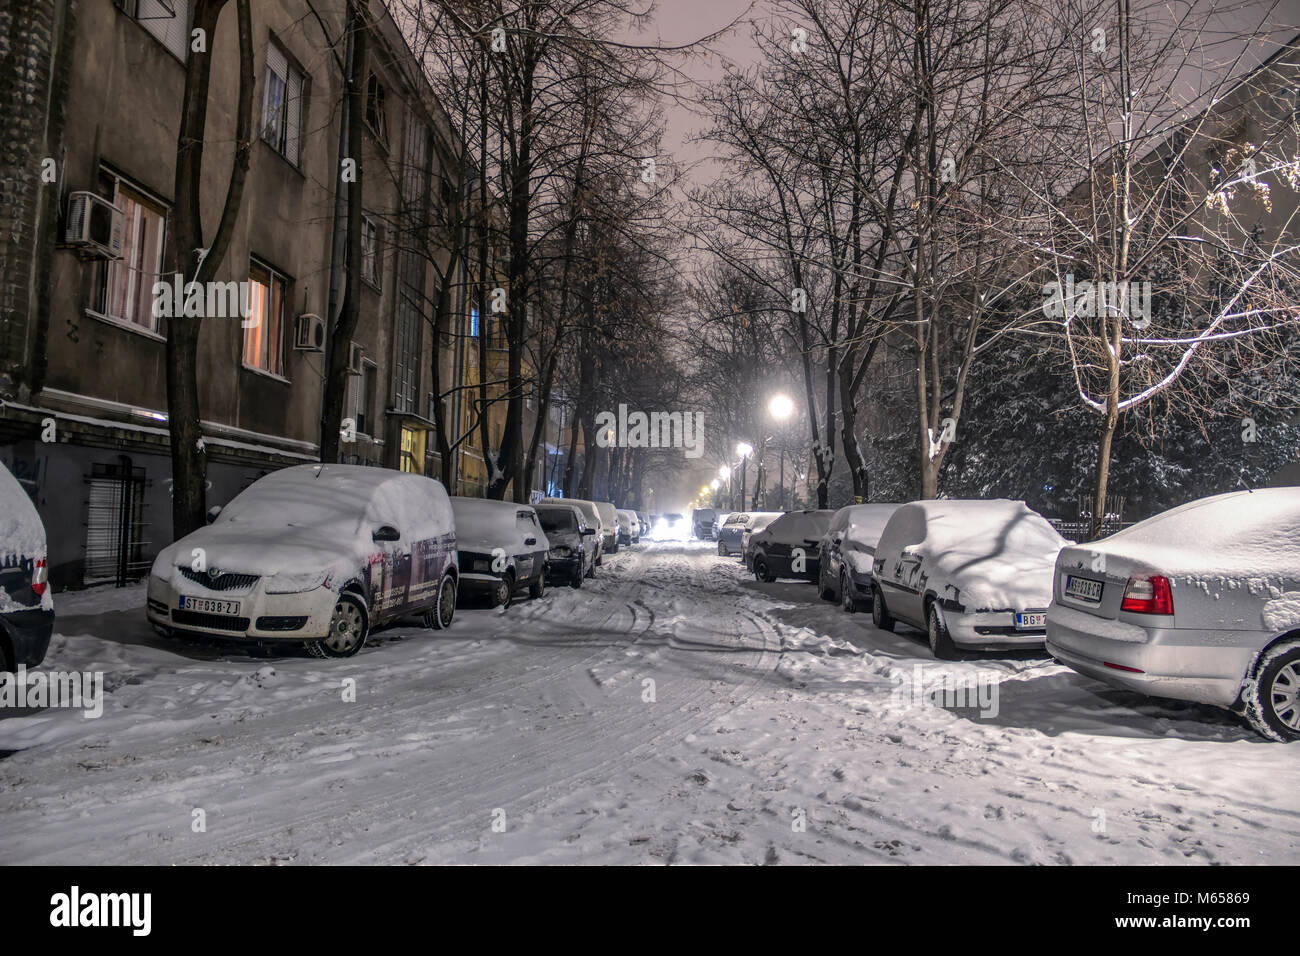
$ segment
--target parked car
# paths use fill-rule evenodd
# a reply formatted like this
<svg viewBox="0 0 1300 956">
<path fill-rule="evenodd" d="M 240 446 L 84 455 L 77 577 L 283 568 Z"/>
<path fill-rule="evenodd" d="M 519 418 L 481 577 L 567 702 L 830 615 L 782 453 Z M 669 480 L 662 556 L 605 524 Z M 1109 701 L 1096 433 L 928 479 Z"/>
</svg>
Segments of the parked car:
<svg viewBox="0 0 1300 956">
<path fill-rule="evenodd" d="M 603 522 L 595 502 L 589 500 L 565 498 L 548 498 L 541 498 L 538 504 L 545 504 L 572 505 L 579 508 L 584 517 L 584 523 L 589 527 L 595 528 L 598 532 L 595 536 L 596 554 L 594 565 L 598 567 L 602 565 L 605 551 L 605 539 Z"/>
<path fill-rule="evenodd" d="M 161 550 L 153 564 L 147 587 L 147 618 L 162 634 L 204 634 L 268 645 L 299 641 L 318 657 L 346 657 L 358 653 L 375 627 L 405 615 L 422 615 L 426 626 L 446 629 L 453 621 L 459 574 L 456 557 L 457 540 L 450 500 L 437 480 L 387 469 L 339 464 L 310 464 L 282 469 L 260 478 L 218 512 L 213 522 Z"/>
<path fill-rule="evenodd" d="M 547 559 L 550 545 L 533 506 L 492 499 L 453 497 L 451 501 L 455 519 L 461 595 L 489 595 L 493 606 L 508 607 L 517 591 L 526 587 L 533 599 L 544 596 Z"/>
<path fill-rule="evenodd" d="M 885 526 L 900 505 L 884 503 L 868 503 L 845 507 L 836 511 L 821 542 L 819 572 L 819 593 L 822 598 L 839 602 L 847 612 L 870 610 L 872 601 L 872 571 L 876 547 Z"/>
<path fill-rule="evenodd" d="M 1053 658 L 1084 675 L 1141 694 L 1199 702 L 1237 710 L 1260 736 L 1276 741 L 1300 741 L 1300 489 L 1292 487 L 1235 492 L 1194 501 L 1148 519 L 1099 541 L 1063 548 L 1056 561 L 1051 604 L 1047 611 L 1046 645 Z"/>
<path fill-rule="evenodd" d="M 616 553 L 619 549 L 617 511 L 612 503 L 608 502 L 597 501 L 593 502 L 600 517 L 602 533 L 605 547 L 605 553 L 612 554 Z"/>
<path fill-rule="evenodd" d="M 715 515 L 712 526 L 712 537 L 716 540 L 721 529 L 727 519 L 732 515 L 731 511 L 715 511 Z"/>
<path fill-rule="evenodd" d="M 639 522 L 634 513 L 625 509 L 620 509 L 615 512 L 618 525 L 618 536 L 620 545 L 631 545 L 639 542 L 640 534 Z"/>
<path fill-rule="evenodd" d="M 0 671 L 15 671 L 20 666 L 35 667 L 43 662 L 50 641 L 55 618 L 53 599 L 48 580 L 46 532 L 38 513 L 28 494 L 4 465 L 0 463 Z"/>
<path fill-rule="evenodd" d="M 828 510 L 804 510 L 785 513 L 750 537 L 750 565 L 757 580 L 770 583 L 780 578 L 797 578 L 815 582 L 819 577 L 821 541 L 835 512 Z"/>
<path fill-rule="evenodd" d="M 741 550 L 741 538 L 743 530 L 747 526 L 750 517 L 748 513 L 740 512 L 734 512 L 727 515 L 724 521 L 718 526 L 717 537 L 717 553 L 721 556 L 728 556 Z"/>
<path fill-rule="evenodd" d="M 654 536 L 656 540 L 685 540 L 689 538 L 691 531 L 689 521 L 680 513 L 667 513 L 660 516 L 654 527 Z"/>
<path fill-rule="evenodd" d="M 646 513 L 639 510 L 634 512 L 638 520 L 639 524 L 639 533 L 641 538 L 648 538 L 652 537 L 652 522 L 650 516 Z"/>
<path fill-rule="evenodd" d="M 1042 645 L 1046 631 L 1046 611 L 1051 599 L 1053 570 L 1058 552 L 1067 543 L 1046 519 L 1020 501 L 998 500 L 926 500 L 901 506 L 891 516 L 878 540 L 873 568 L 873 618 L 875 625 L 889 631 L 900 620 L 926 631 L 933 654 L 940 659 L 954 659 L 959 648 L 998 648 Z"/>
<path fill-rule="evenodd" d="M 534 508 L 550 546 L 547 575 L 548 580 L 560 580 L 575 588 L 581 588 L 584 577 L 594 577 L 599 533 L 598 528 L 590 525 L 582 510 L 574 505 L 540 503 Z"/>
<path fill-rule="evenodd" d="M 741 532 L 741 547 L 740 551 L 743 563 L 747 569 L 752 570 L 750 545 L 754 534 L 764 529 L 775 520 L 782 516 L 783 512 L 750 512 L 748 522 Z"/>
<path fill-rule="evenodd" d="M 702 540 L 711 540 L 713 536 L 714 521 L 717 515 L 716 509 L 706 508 L 704 509 L 695 509 L 692 514 L 692 532 L 695 537 Z"/>
</svg>

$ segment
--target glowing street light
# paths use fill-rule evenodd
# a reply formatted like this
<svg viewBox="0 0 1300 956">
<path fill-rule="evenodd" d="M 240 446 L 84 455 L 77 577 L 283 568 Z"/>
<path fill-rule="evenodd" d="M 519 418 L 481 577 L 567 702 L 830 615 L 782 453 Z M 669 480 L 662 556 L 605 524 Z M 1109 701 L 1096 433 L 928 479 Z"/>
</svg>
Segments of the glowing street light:
<svg viewBox="0 0 1300 956">
<path fill-rule="evenodd" d="M 719 479 L 714 479 L 711 483 L 711 487 L 713 491 L 717 491 L 720 487 L 721 483 Z"/>
<path fill-rule="evenodd" d="M 736 454 L 743 459 L 746 459 L 753 454 L 753 447 L 745 442 L 739 442 L 736 447 Z"/>
<path fill-rule="evenodd" d="M 794 410 L 794 404 L 792 399 L 787 395 L 781 393 L 774 396 L 770 399 L 768 409 L 773 418 L 779 421 L 784 421 L 792 415 Z"/>
<path fill-rule="evenodd" d="M 719 478 L 724 481 L 729 480 L 731 476 L 731 470 L 729 466 L 723 465 L 719 470 Z"/>
</svg>

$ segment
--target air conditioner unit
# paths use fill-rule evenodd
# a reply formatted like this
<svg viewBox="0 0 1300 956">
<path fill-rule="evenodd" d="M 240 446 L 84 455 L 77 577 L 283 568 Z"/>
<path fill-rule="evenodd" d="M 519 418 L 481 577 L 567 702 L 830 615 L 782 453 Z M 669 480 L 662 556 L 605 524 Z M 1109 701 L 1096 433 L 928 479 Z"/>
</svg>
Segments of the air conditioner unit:
<svg viewBox="0 0 1300 956">
<path fill-rule="evenodd" d="M 323 319 L 317 314 L 302 314 L 296 319 L 295 342 L 295 349 L 304 351 L 323 352 L 325 343 L 325 325 Z"/>
<path fill-rule="evenodd" d="M 70 194 L 64 240 L 65 244 L 78 249 L 82 255 L 92 258 L 122 259 L 125 224 L 124 212 L 93 192 L 85 191 L 75 191 Z"/>
<path fill-rule="evenodd" d="M 350 375 L 362 375 L 362 365 L 365 353 L 364 349 L 352 342 L 349 349 L 348 364 L 348 371 Z"/>
</svg>

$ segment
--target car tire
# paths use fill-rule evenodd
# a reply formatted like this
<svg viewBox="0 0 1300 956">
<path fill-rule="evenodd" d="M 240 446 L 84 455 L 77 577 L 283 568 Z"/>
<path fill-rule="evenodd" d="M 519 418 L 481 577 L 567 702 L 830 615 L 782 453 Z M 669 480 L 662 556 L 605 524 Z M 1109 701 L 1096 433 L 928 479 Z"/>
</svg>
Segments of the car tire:
<svg viewBox="0 0 1300 956">
<path fill-rule="evenodd" d="M 587 568 L 585 576 L 589 579 L 594 579 L 596 575 L 596 568 L 599 564 L 599 558 L 595 558 Z"/>
<path fill-rule="evenodd" d="M 1251 727 L 1262 737 L 1277 742 L 1289 742 L 1300 739 L 1300 642 L 1293 640 L 1277 644 L 1261 655 L 1243 689 L 1244 716 Z"/>
<path fill-rule="evenodd" d="M 584 578 L 590 575 L 590 572 L 584 570 L 582 561 L 580 560 L 574 573 L 569 583 L 571 588 L 579 590 L 582 586 Z"/>
<path fill-rule="evenodd" d="M 927 628 L 928 642 L 935 659 L 948 661 L 957 659 L 957 649 L 953 642 L 936 604 L 932 601 L 927 607 Z"/>
<path fill-rule="evenodd" d="M 818 587 L 819 599 L 824 600 L 831 601 L 835 599 L 834 591 L 827 585 L 825 574 L 825 569 L 824 565 L 819 568 L 817 585 Z"/>
<path fill-rule="evenodd" d="M 728 549 L 725 542 L 719 541 L 718 543 L 717 552 L 719 556 L 727 557 L 729 554 Z"/>
<path fill-rule="evenodd" d="M 539 599 L 543 597 L 545 593 L 545 576 L 542 572 L 528 590 L 532 599 Z"/>
<path fill-rule="evenodd" d="M 493 592 L 493 607 L 508 608 L 512 602 L 515 588 L 514 572 L 507 570 L 499 580 Z"/>
<path fill-rule="evenodd" d="M 436 601 L 434 607 L 424 613 L 423 623 L 428 628 L 440 630 L 449 628 L 454 618 L 457 596 L 456 581 L 452 575 L 445 573 L 439 583 Z"/>
<path fill-rule="evenodd" d="M 310 642 L 306 645 L 310 653 L 319 658 L 344 658 L 356 655 L 365 644 L 369 629 L 368 612 L 365 601 L 352 592 L 344 592 L 339 595 L 331 618 L 329 635 L 325 638 Z"/>
<path fill-rule="evenodd" d="M 848 578 L 847 571 L 841 570 L 840 583 L 839 602 L 844 611 L 848 613 L 854 613 L 860 610 L 859 603 L 852 595 L 849 579 Z"/>
<path fill-rule="evenodd" d="M 756 579 L 761 582 L 766 583 L 771 583 L 776 580 L 776 576 L 770 573 L 766 559 L 762 556 L 754 557 L 753 564 L 753 568 Z"/>
<path fill-rule="evenodd" d="M 887 632 L 893 632 L 895 628 L 895 621 L 888 613 L 884 600 L 883 595 L 878 587 L 873 587 L 872 618 L 874 626 Z"/>
</svg>

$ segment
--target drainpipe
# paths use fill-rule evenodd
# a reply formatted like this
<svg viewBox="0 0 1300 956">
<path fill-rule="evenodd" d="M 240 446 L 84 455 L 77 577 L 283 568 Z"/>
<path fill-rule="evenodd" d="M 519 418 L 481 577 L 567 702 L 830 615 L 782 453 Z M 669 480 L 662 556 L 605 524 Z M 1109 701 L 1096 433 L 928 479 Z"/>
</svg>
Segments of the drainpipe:
<svg viewBox="0 0 1300 956">
<path fill-rule="evenodd" d="M 343 78 L 343 91 L 339 140 L 336 161 L 334 165 L 334 207 L 331 230 L 331 263 L 326 315 L 325 350 L 323 354 L 323 368 L 328 370 L 333 331 L 342 308 L 342 285 L 346 258 L 347 224 L 347 192 L 340 182 L 341 164 L 348 154 L 350 114 L 350 97 L 346 96 L 347 81 L 350 76 L 354 53 L 353 26 L 350 17 L 346 27 L 347 36 Z M 320 395 L 321 409 L 323 409 L 328 375 L 322 375 Z"/>
</svg>

